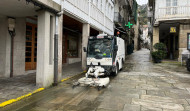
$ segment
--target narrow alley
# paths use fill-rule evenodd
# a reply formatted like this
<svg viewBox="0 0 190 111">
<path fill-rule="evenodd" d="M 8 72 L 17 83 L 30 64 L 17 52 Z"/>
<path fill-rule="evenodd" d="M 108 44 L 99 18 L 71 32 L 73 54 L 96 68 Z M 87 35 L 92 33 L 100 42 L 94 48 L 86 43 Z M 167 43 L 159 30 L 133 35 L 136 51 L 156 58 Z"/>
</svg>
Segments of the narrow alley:
<svg viewBox="0 0 190 111">
<path fill-rule="evenodd" d="M 11 111 L 11 110 L 16 111 L 190 111 L 190 75 L 185 68 L 176 63 L 177 64 L 166 62 L 159 64 L 154 64 L 149 61 L 150 53 L 148 49 L 142 49 L 138 51 L 127 57 L 125 64 L 125 68 L 115 77 L 111 77 L 111 81 L 109 86 L 99 91 L 93 87 L 82 87 L 82 86 L 72 89 L 72 83 L 80 77 L 77 77 L 67 81 L 60 84 L 56 87 L 49 88 L 28 98 L 12 104 L 0 110 Z"/>
</svg>

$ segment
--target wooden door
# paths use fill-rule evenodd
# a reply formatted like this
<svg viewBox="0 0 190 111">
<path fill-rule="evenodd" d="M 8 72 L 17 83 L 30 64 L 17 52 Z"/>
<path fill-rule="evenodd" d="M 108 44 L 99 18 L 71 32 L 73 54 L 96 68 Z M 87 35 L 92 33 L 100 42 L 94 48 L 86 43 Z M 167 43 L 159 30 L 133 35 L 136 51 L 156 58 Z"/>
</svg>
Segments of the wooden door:
<svg viewBox="0 0 190 111">
<path fill-rule="evenodd" d="M 26 38 L 25 53 L 25 70 L 34 70 L 36 69 L 37 53 L 37 25 L 29 23 L 27 23 L 26 26 Z"/>
</svg>

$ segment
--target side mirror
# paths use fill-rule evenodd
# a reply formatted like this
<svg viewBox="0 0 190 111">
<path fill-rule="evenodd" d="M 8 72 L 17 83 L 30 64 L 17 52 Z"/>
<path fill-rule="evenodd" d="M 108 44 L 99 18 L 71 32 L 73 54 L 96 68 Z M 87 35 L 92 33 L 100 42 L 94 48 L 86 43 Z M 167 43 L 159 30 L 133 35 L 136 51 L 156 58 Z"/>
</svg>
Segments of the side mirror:
<svg viewBox="0 0 190 111">
<path fill-rule="evenodd" d="M 86 52 L 87 52 L 87 51 L 86 47 L 83 47 L 83 51 Z"/>
<path fill-rule="evenodd" d="M 116 50 L 114 51 L 118 51 L 118 45 L 115 45 L 114 49 Z"/>
</svg>

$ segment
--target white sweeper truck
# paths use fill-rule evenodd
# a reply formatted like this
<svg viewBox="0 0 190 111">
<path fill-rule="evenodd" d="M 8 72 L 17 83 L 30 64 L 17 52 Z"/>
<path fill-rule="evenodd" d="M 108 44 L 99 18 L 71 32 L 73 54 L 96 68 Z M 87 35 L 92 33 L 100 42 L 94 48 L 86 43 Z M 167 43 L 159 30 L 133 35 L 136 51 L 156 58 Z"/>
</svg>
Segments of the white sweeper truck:
<svg viewBox="0 0 190 111">
<path fill-rule="evenodd" d="M 85 75 L 85 77 L 80 78 L 78 81 L 73 84 L 73 88 L 74 87 L 78 85 L 81 85 L 94 86 L 98 88 L 99 89 L 103 87 L 105 87 L 109 84 L 110 80 L 109 76 L 113 74 L 114 75 L 116 76 L 118 73 L 123 67 L 125 59 L 125 44 L 123 39 L 119 37 L 114 36 L 110 36 L 103 34 L 101 34 L 97 36 L 90 36 L 88 40 L 88 46 L 83 48 L 84 52 L 87 52 L 87 72 Z"/>
</svg>

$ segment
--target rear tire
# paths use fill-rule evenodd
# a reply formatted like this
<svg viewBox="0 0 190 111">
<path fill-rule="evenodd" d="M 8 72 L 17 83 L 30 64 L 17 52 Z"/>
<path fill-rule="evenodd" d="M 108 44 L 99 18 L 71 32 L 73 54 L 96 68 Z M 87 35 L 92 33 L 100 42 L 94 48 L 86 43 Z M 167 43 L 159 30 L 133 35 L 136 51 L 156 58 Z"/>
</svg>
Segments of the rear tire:
<svg viewBox="0 0 190 111">
<path fill-rule="evenodd" d="M 121 63 L 122 67 L 120 70 L 121 71 L 122 71 L 124 67 L 124 62 L 122 58 L 122 65 Z"/>
<path fill-rule="evenodd" d="M 119 66 L 117 62 L 116 66 L 116 70 L 117 71 L 113 72 L 114 77 L 115 75 L 116 77 L 119 71 Z"/>
<path fill-rule="evenodd" d="M 189 58 L 186 62 L 186 66 L 188 71 L 190 71 L 190 60 Z"/>
</svg>

